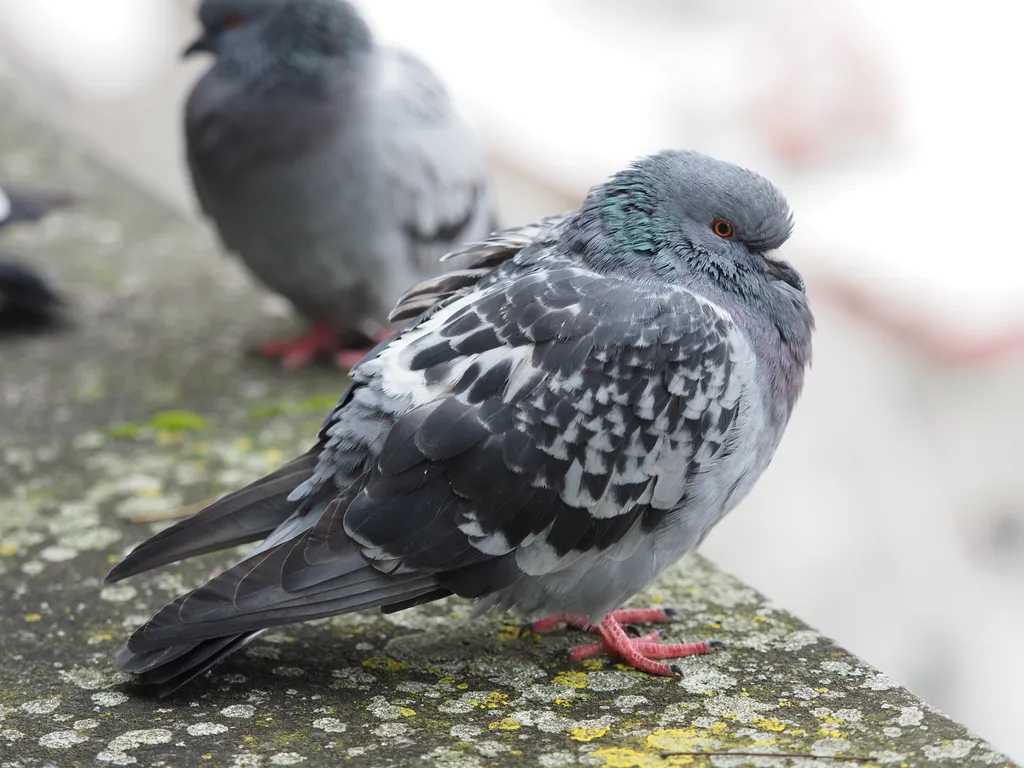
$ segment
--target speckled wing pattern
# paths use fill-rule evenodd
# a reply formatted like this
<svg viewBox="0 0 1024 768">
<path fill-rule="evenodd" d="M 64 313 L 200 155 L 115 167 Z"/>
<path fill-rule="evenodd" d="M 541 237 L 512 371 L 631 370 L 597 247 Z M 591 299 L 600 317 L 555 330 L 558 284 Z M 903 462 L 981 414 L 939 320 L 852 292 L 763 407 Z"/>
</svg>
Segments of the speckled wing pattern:
<svg viewBox="0 0 1024 768">
<path fill-rule="evenodd" d="M 468 250 L 470 263 L 496 262 L 478 284 L 449 291 L 434 281 L 439 303 L 412 327 L 380 347 L 353 370 L 353 384 L 322 427 L 317 465 L 290 495 L 294 510 L 255 554 L 165 608 L 132 636 L 121 668 L 144 672 L 181 656 L 185 661 L 165 672 L 169 679 L 191 663 L 188 657 L 214 658 L 247 638 L 226 636 L 275 625 L 379 606 L 389 612 L 450 594 L 482 598 L 523 579 L 555 572 L 592 551 L 635 546 L 670 515 L 685 512 L 687 487 L 693 475 L 725 452 L 744 389 L 732 370 L 749 349 L 727 314 L 680 287 L 598 274 L 552 252 L 551 227 L 533 231 L 537 241 L 519 253 L 515 233 L 504 233 Z"/>
<path fill-rule="evenodd" d="M 319 462 L 352 473 L 346 459 L 361 448 L 374 450 L 360 430 L 368 414 L 348 415 L 389 402 L 388 393 L 401 391 L 402 412 L 380 414 L 392 423 L 360 491 L 349 504 L 322 516 L 310 535 L 314 562 L 333 547 L 355 541 L 378 569 L 394 574 L 435 573 L 441 585 L 465 595 L 467 586 L 501 588 L 492 578 L 515 579 L 518 572 L 535 575 L 565 567 L 581 553 L 613 546 L 632 532 L 650 532 L 683 503 L 689 477 L 720 452 L 737 411 L 740 387 L 732 375 L 735 333 L 730 320 L 712 305 L 677 287 L 604 276 L 552 257 L 521 273 L 515 270 L 485 288 L 453 300 L 355 372 L 356 391 L 326 430 L 327 442 Z M 470 576 L 458 571 L 487 561 Z M 499 574 L 493 560 L 506 562 Z M 373 394 L 356 397 L 364 386 Z"/>
</svg>

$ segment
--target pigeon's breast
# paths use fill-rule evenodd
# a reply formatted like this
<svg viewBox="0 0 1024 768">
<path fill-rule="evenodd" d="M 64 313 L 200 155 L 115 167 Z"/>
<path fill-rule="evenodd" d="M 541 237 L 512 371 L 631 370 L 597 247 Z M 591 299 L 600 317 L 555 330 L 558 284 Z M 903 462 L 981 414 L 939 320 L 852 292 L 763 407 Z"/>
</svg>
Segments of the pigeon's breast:
<svg viewBox="0 0 1024 768">
<path fill-rule="evenodd" d="M 373 287 L 385 281 L 381 265 L 373 258 L 380 235 L 381 199 L 362 127 L 325 101 L 294 94 L 279 101 L 209 103 L 208 96 L 195 96 L 188 110 L 188 151 L 193 177 L 207 214 L 213 219 L 227 248 L 237 253 L 262 284 L 286 297 L 302 314 L 314 319 L 326 319 L 341 328 L 353 325 L 367 315 L 384 315 L 386 299 L 376 295 Z"/>
<path fill-rule="evenodd" d="M 286 165 L 324 150 L 352 118 L 352 110 L 346 110 L 342 101 L 329 99 L 326 94 L 313 89 L 274 87 L 262 92 L 253 87 L 240 89 L 235 83 L 210 74 L 195 86 L 186 105 L 186 137 L 190 159 L 207 176 L 225 181 L 234 177 L 243 177 L 270 165 Z"/>
<path fill-rule="evenodd" d="M 494 604 L 534 616 L 564 612 L 585 614 L 598 618 L 627 601 L 704 540 L 713 527 L 747 495 L 769 463 L 781 437 L 781 426 L 774 423 L 767 411 L 761 380 L 760 364 L 737 329 L 735 340 L 735 375 L 739 389 L 737 415 L 724 440 L 723 449 L 711 460 L 699 465 L 692 460 L 692 448 L 684 443 L 661 459 L 659 471 L 682 478 L 681 500 L 663 516 L 655 529 L 646 531 L 639 526 L 611 547 L 584 553 L 566 568 L 525 578 L 492 600 Z"/>
</svg>

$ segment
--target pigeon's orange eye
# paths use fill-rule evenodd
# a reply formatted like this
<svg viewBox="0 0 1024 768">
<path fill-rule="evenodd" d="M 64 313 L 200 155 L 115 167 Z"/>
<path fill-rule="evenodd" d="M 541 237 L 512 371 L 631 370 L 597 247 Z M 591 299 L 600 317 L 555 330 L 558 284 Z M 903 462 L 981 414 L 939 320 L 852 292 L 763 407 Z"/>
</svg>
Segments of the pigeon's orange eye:
<svg viewBox="0 0 1024 768">
<path fill-rule="evenodd" d="M 716 218 L 712 223 L 712 228 L 717 236 L 727 239 L 731 239 L 735 234 L 733 224 L 724 218 Z"/>
<path fill-rule="evenodd" d="M 223 24 L 225 28 L 236 28 L 242 26 L 245 20 L 245 18 L 243 14 L 239 12 L 230 12 L 225 16 Z"/>
</svg>

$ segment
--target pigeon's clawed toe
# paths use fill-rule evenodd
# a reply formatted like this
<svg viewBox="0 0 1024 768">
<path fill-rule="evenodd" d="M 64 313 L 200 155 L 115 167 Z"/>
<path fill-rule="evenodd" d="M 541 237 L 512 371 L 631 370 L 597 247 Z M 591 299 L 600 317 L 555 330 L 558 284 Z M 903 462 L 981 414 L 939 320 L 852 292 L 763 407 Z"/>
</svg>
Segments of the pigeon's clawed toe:
<svg viewBox="0 0 1024 768">
<path fill-rule="evenodd" d="M 600 636 L 600 641 L 570 649 L 568 653 L 569 659 L 578 661 L 604 654 L 617 658 L 624 663 L 651 674 L 671 676 L 669 665 L 653 662 L 657 659 L 676 658 L 709 653 L 718 641 L 705 641 L 690 643 L 663 643 L 664 630 L 658 630 L 645 634 L 628 622 L 656 623 L 670 621 L 670 615 L 665 609 L 623 609 L 611 612 L 600 624 L 591 624 L 587 617 L 564 614 L 549 617 L 533 622 L 530 628 L 536 632 L 543 632 L 563 624 L 567 626 L 588 631 Z"/>
<path fill-rule="evenodd" d="M 629 666 L 641 671 L 660 676 L 677 676 L 673 666 L 655 660 L 677 658 L 710 653 L 712 646 L 706 641 L 687 643 L 665 643 L 661 641 L 661 633 L 656 631 L 642 637 L 630 638 L 612 614 L 599 624 L 594 626 L 592 630 L 601 636 L 599 642 L 575 648 L 568 653 L 571 660 L 582 660 L 601 654 L 606 654 Z"/>
</svg>

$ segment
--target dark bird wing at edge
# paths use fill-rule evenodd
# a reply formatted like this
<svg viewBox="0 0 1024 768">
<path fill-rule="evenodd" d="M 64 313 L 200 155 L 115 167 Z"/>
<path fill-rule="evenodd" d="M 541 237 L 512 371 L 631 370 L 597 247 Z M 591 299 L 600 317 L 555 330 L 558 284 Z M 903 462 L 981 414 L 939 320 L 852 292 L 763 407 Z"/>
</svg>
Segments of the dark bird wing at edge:
<svg viewBox="0 0 1024 768">
<path fill-rule="evenodd" d="M 65 303 L 43 276 L 26 266 L 3 259 L 0 263 L 0 330 L 9 331 L 30 330 L 58 324 L 60 311 Z"/>
<path fill-rule="evenodd" d="M 738 387 L 731 374 L 736 350 L 732 324 L 709 305 L 677 287 L 598 275 L 561 259 L 530 269 L 491 274 L 475 292 L 464 276 L 406 296 L 436 294 L 438 304 L 410 329 L 383 345 L 353 371 L 354 383 L 324 425 L 317 448 L 273 475 L 226 498 L 137 548 L 107 577 L 109 582 L 172 561 L 272 533 L 255 554 L 166 606 L 133 634 L 117 663 L 165 695 L 218 662 L 268 627 L 375 607 L 394 611 L 451 594 L 477 598 L 512 585 L 527 573 L 536 576 L 564 567 L 585 553 L 604 550 L 656 527 L 684 498 L 686 477 L 720 452 L 738 407 Z M 470 263 L 504 265 L 544 230 L 538 227 L 502 233 L 469 250 Z M 388 380 L 396 375 L 415 383 L 399 401 L 388 396 Z M 296 503 L 286 501 L 285 486 L 306 477 Z"/>
</svg>

